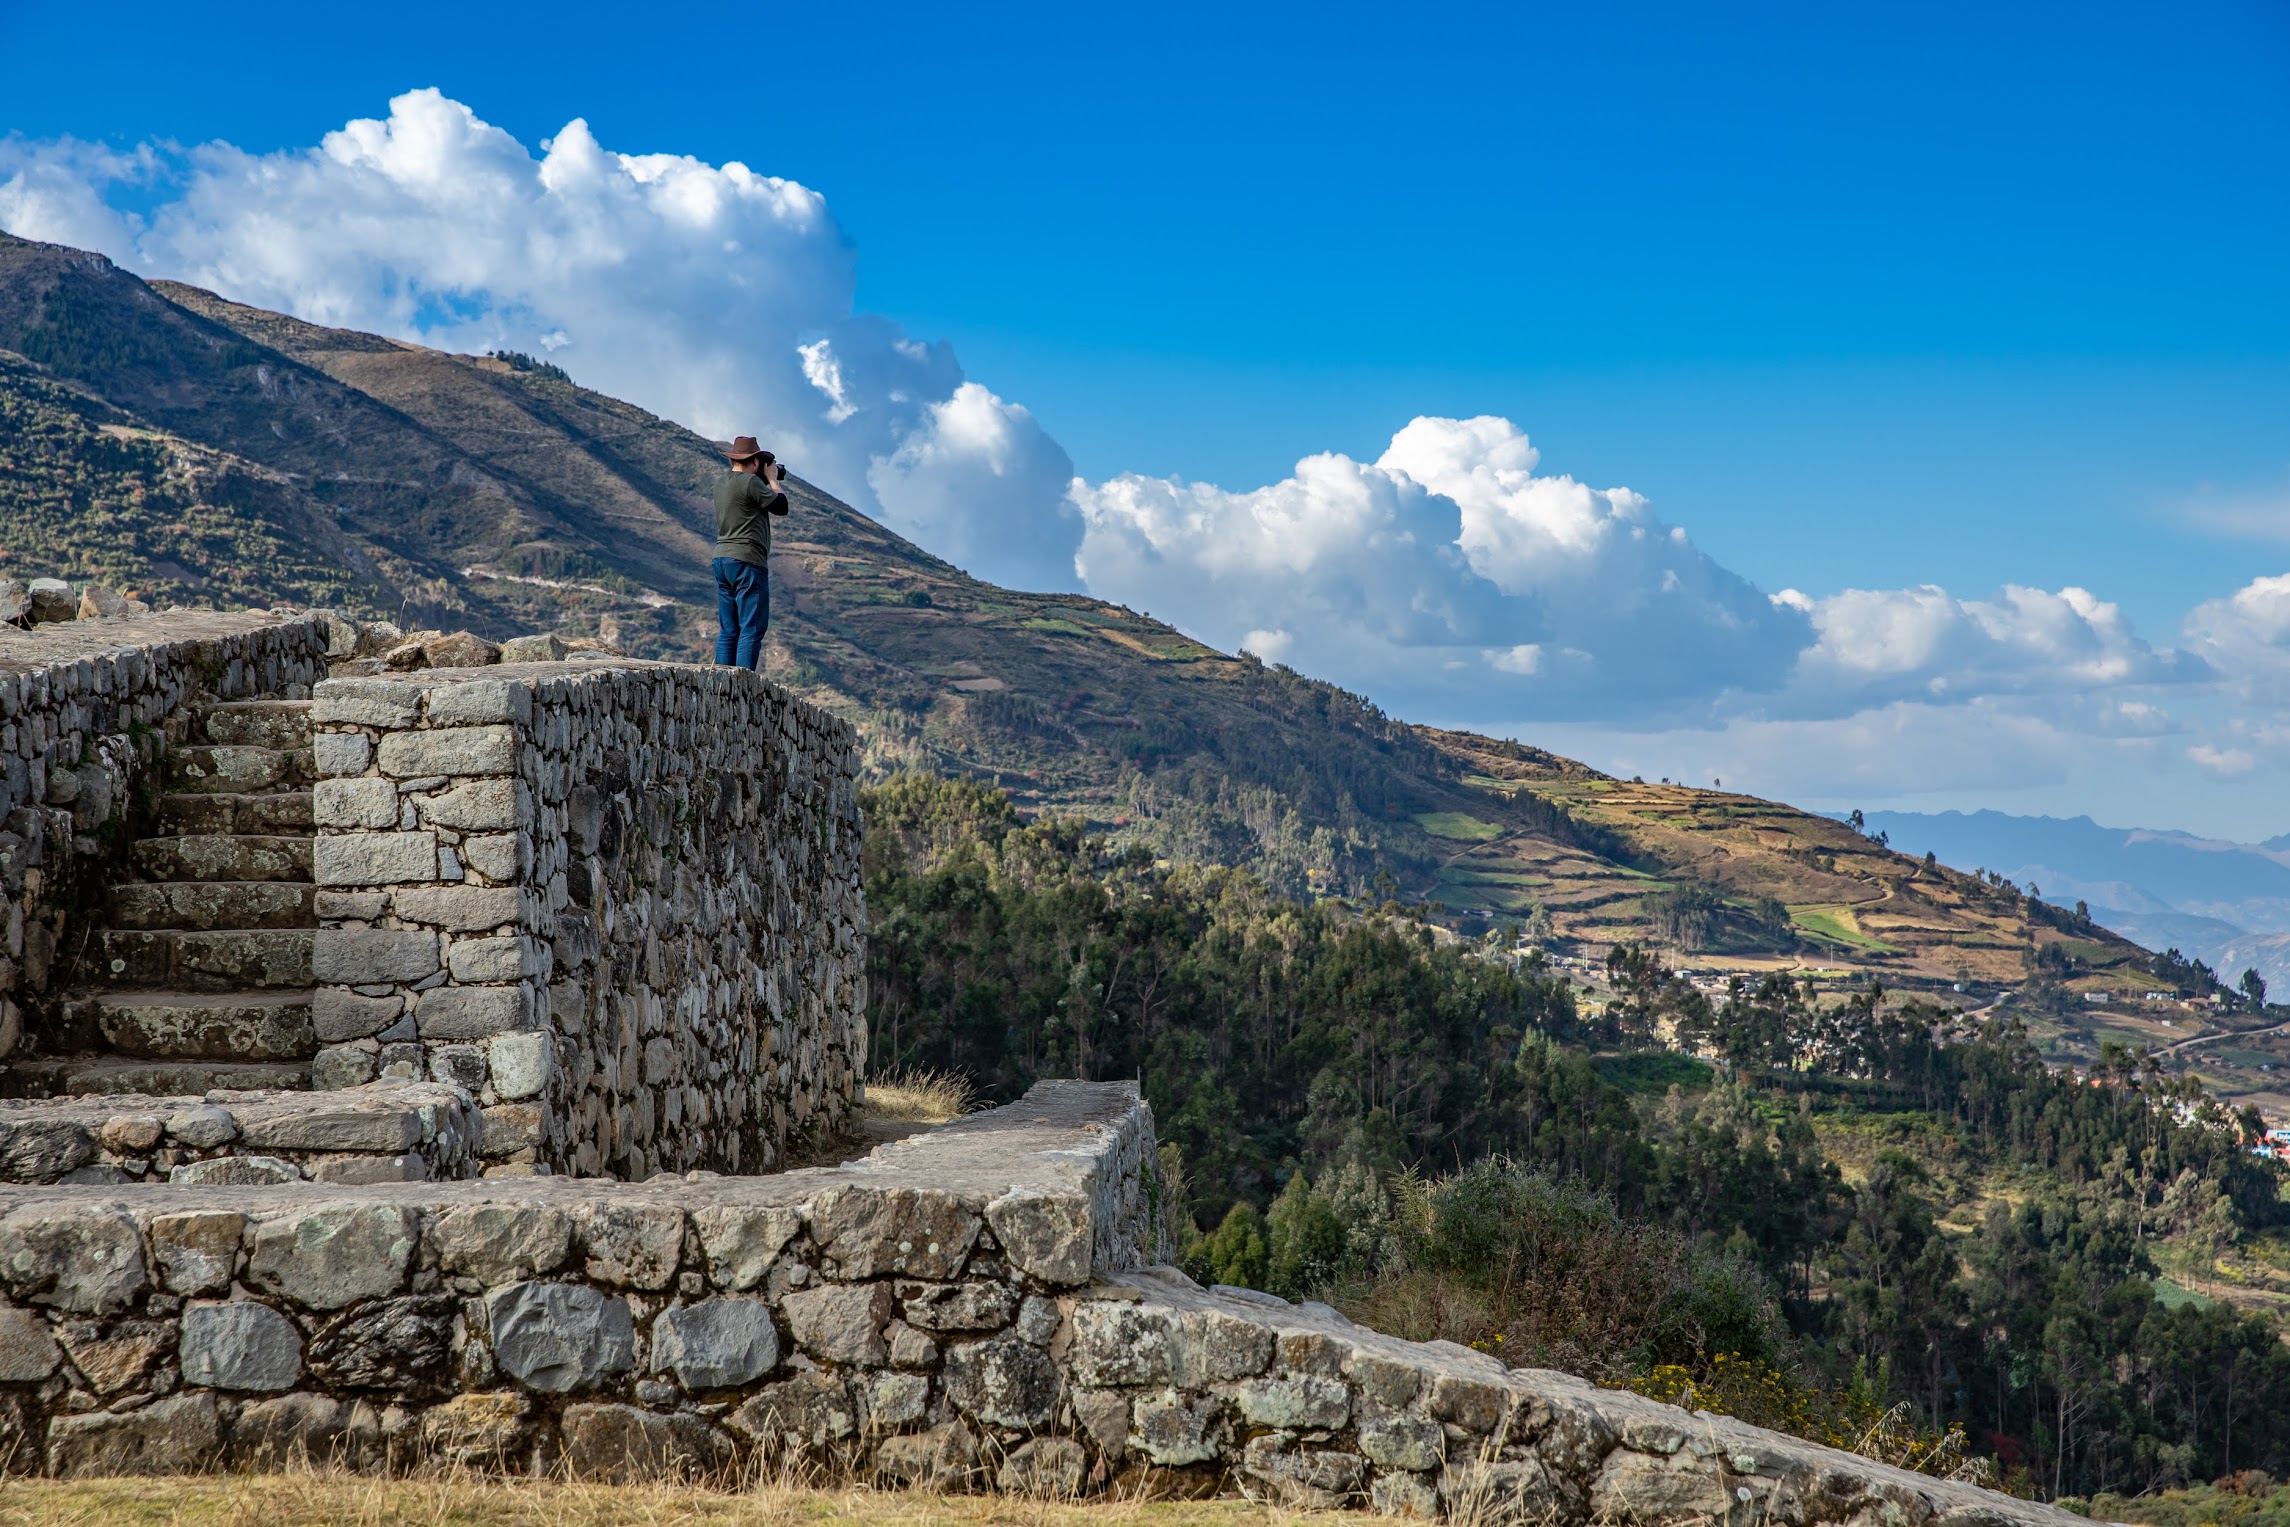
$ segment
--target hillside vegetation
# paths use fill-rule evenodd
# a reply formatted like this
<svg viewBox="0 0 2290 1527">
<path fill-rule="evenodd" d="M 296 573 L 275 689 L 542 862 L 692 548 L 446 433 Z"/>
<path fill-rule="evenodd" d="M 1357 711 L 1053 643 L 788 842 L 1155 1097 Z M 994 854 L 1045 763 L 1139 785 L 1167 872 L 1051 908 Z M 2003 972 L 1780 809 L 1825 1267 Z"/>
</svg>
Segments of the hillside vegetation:
<svg viewBox="0 0 2290 1527">
<path fill-rule="evenodd" d="M 1246 866 L 1277 892 L 1429 901 L 1466 934 L 1516 922 L 1543 941 L 1597 955 L 1619 938 L 1657 941 L 1710 968 L 1819 967 L 1932 987 L 2017 982 L 2050 944 L 2068 949 L 2079 970 L 2135 973 L 2143 953 L 2099 928 L 2053 926 L 2020 899 L 1890 853 L 1836 822 L 1749 797 L 1619 781 L 1531 747 L 1408 725 L 1334 686 L 1209 648 L 1154 620 L 1086 596 L 1026 594 L 979 582 L 800 481 L 775 546 L 771 675 L 858 723 L 875 774 L 920 767 L 994 782 L 1026 809 L 1074 813 L 1162 859 Z M 0 569 L 105 580 L 158 600 L 326 604 L 498 637 L 541 628 L 610 634 L 639 655 L 701 657 L 713 641 L 708 488 L 721 465 L 709 440 L 526 360 L 452 355 L 252 309 L 176 283 L 144 283 L 96 255 L 0 236 L 1 417 L 30 422 L 8 445 L 0 492 Z"/>
<path fill-rule="evenodd" d="M 1520 1364 L 1561 1368 L 1946 1474 L 1970 1467 L 2044 1495 L 2152 1489 L 2290 1461 L 2290 1358 L 2277 1320 L 2225 1297 L 2227 1257 L 2262 1257 L 2290 1225 L 2278 1166 L 2248 1154 L 2254 1126 L 2196 1085 L 2114 1051 L 2088 1080 L 2053 1068 L 2015 1019 L 1980 1019 L 1864 981 L 1835 997 L 1780 973 L 1709 996 L 1635 945 L 1617 946 L 1600 1002 L 1540 961 L 1434 934 L 1417 907 L 1292 902 L 1241 870 L 1160 865 L 1065 818 L 1021 822 L 1007 798 L 981 785 L 909 774 L 868 794 L 869 1024 L 878 1063 L 959 1072 L 1002 1101 L 1044 1076 L 1139 1077 L 1166 1146 L 1196 1278 L 1336 1301 L 1377 1330 L 1466 1342 Z"/>
</svg>

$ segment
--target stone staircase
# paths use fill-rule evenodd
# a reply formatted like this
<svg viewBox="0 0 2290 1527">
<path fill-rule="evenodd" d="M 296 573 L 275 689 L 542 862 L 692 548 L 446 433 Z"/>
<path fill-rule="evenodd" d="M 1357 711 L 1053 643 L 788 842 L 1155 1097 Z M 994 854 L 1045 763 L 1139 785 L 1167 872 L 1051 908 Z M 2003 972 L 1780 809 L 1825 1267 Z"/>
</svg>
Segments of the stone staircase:
<svg viewBox="0 0 2290 1527">
<path fill-rule="evenodd" d="M 308 1089 L 317 1044 L 312 1019 L 314 901 L 311 784 L 314 774 L 307 700 L 256 700 L 208 705 L 193 718 L 194 737 L 168 751 L 155 833 L 129 845 L 129 879 L 112 885 L 104 925 L 83 935 L 67 969 L 73 985 L 50 1055 L 16 1064 L 12 1091 L 37 1096 L 128 1094 L 183 1096 L 211 1091 Z"/>
</svg>

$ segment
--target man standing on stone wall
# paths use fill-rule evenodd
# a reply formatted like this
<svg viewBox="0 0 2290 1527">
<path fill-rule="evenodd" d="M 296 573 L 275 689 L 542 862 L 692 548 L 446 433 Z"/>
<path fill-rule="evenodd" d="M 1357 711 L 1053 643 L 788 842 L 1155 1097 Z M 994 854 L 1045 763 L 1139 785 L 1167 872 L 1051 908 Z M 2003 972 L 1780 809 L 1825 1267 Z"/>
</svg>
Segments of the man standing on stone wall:
<svg viewBox="0 0 2290 1527">
<path fill-rule="evenodd" d="M 715 663 L 755 669 L 760 665 L 768 619 L 769 516 L 787 514 L 790 500 L 780 486 L 784 471 L 771 452 L 761 448 L 754 437 L 742 436 L 725 452 L 732 466 L 715 487 L 719 534 L 712 563 L 718 592 L 719 629 Z"/>
</svg>

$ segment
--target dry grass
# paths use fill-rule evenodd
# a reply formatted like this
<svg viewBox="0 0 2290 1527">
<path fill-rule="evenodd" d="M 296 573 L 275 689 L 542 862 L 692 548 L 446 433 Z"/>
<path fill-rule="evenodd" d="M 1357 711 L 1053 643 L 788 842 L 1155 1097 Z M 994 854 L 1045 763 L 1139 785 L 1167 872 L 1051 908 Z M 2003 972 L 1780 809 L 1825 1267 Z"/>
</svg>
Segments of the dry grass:
<svg viewBox="0 0 2290 1527">
<path fill-rule="evenodd" d="M 738 1491 L 694 1486 L 585 1484 L 476 1477 L 377 1478 L 321 1473 L 65 1481 L 11 1479 L 0 1483 L 0 1527 L 417 1527 L 827 1527 L 845 1523 L 879 1527 L 1277 1527 L 1318 1518 L 1245 1501 L 1147 1502 L 1104 1497 L 1078 1502 L 856 1488 L 809 1488 L 773 1482 Z"/>
<path fill-rule="evenodd" d="M 958 1074 L 924 1070 L 900 1070 L 867 1082 L 865 1109 L 868 1117 L 889 1122 L 935 1124 L 947 1122 L 969 1111 L 975 1105 L 974 1088 L 969 1079 Z"/>
</svg>

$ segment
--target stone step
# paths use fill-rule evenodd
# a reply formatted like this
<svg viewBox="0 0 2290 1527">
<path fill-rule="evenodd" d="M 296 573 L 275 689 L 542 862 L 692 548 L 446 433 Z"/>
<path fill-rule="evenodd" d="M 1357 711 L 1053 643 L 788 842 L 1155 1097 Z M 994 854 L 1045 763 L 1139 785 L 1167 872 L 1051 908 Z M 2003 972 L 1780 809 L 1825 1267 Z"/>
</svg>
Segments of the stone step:
<svg viewBox="0 0 2290 1527">
<path fill-rule="evenodd" d="M 313 986 L 311 930 L 176 931 L 107 929 L 95 934 L 78 974 L 91 982 L 118 987 L 166 988 L 214 992 Z"/>
<path fill-rule="evenodd" d="M 248 745 L 278 749 L 309 748 L 312 738 L 309 716 L 310 700 L 258 700 L 216 703 L 206 708 L 203 719 L 204 736 L 209 743 L 223 745 Z"/>
<path fill-rule="evenodd" d="M 130 848 L 130 861 L 137 874 L 152 881 L 263 881 L 308 882 L 312 879 L 313 841 L 308 837 L 232 834 L 185 834 L 137 840 Z"/>
<path fill-rule="evenodd" d="M 306 787 L 315 777 L 314 755 L 311 749 L 286 750 L 240 745 L 195 745 L 174 749 L 166 759 L 166 778 L 173 791 L 189 793 L 251 793 Z"/>
<path fill-rule="evenodd" d="M 207 931 L 316 928 L 315 887 L 306 883 L 230 880 L 208 881 L 179 880 L 166 882 L 125 884 L 113 887 L 109 925 L 119 930 L 184 930 Z"/>
<path fill-rule="evenodd" d="M 158 1098 L 199 1098 L 218 1090 L 239 1091 L 309 1090 L 310 1083 L 308 1063 L 284 1062 L 126 1060 L 109 1057 L 76 1057 L 12 1062 L 4 1080 L 11 1095 L 32 1097 L 141 1095 Z"/>
<path fill-rule="evenodd" d="M 312 992 L 303 990 L 218 993 L 172 991 L 100 994 L 94 1001 L 97 1024 L 109 1048 L 120 1055 L 146 1059 L 235 1061 L 306 1061 L 318 1048 L 312 1021 Z"/>
<path fill-rule="evenodd" d="M 217 835 L 237 834 L 310 836 L 314 829 L 312 794 L 308 790 L 257 794 L 217 793 L 161 795 L 158 801 L 159 828 L 164 834 Z"/>
</svg>

